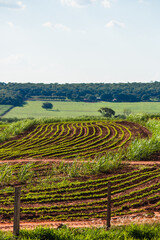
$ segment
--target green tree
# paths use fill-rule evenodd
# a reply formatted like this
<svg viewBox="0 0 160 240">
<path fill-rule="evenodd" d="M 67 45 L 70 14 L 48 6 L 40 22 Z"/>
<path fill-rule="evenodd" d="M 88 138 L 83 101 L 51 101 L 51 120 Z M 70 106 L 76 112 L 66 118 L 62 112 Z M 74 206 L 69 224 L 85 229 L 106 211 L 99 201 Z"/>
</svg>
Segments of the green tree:
<svg viewBox="0 0 160 240">
<path fill-rule="evenodd" d="M 107 117 L 111 117 L 115 115 L 115 111 L 110 108 L 104 107 L 105 108 L 101 108 L 97 111 L 100 112 L 103 116 Z"/>
<path fill-rule="evenodd" d="M 101 95 L 101 101 L 112 101 L 113 99 L 113 95 L 112 94 L 108 94 L 104 93 Z"/>
<path fill-rule="evenodd" d="M 53 104 L 49 102 L 45 102 L 42 104 L 42 108 L 47 109 L 52 109 L 53 108 Z"/>
</svg>

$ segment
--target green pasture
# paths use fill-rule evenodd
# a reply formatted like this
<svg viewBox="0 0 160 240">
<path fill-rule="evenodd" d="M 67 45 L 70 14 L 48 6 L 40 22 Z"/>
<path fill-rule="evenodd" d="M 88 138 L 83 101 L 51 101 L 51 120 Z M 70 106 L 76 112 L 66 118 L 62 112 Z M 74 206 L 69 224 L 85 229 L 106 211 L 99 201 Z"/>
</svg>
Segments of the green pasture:
<svg viewBox="0 0 160 240">
<path fill-rule="evenodd" d="M 97 111 L 102 107 L 108 107 L 113 109 L 116 113 L 117 114 L 123 114 L 124 109 L 128 109 L 133 113 L 160 113 L 160 102 L 149 102 L 127 103 L 120 103 L 102 102 L 94 103 L 76 102 L 50 101 L 53 105 L 54 106 L 52 110 L 46 110 L 41 107 L 44 101 L 27 101 L 25 105 L 22 107 L 16 107 L 14 108 L 5 115 L 5 118 L 27 118 L 31 117 L 35 118 L 48 117 L 56 117 L 60 118 L 62 117 L 66 118 L 68 117 L 89 116 L 98 116 L 102 115 Z"/>
<path fill-rule="evenodd" d="M 11 105 L 0 105 L 0 115 L 1 115 L 10 108 L 11 108 Z"/>
</svg>

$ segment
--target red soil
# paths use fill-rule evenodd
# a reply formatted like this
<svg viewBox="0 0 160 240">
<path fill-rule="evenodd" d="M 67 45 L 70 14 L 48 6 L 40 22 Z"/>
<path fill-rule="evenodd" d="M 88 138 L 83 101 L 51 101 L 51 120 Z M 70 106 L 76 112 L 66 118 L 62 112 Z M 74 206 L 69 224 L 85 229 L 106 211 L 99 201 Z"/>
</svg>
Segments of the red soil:
<svg viewBox="0 0 160 240">
<path fill-rule="evenodd" d="M 83 228 L 88 227 L 86 228 L 95 227 L 105 227 L 106 225 L 106 221 L 101 219 L 92 219 L 89 221 L 66 221 L 48 222 L 50 221 L 34 222 L 21 222 L 20 225 L 20 229 L 33 229 L 40 226 L 43 227 L 59 228 L 57 227 L 60 226 L 60 224 L 64 224 L 71 228 Z M 132 223 L 139 224 L 143 224 L 147 223 L 151 224 L 156 223 L 160 223 L 160 214 L 159 212 L 155 212 L 153 217 L 151 217 L 146 214 L 134 214 L 123 216 L 112 217 L 111 220 L 111 226 L 115 226 L 128 225 Z M 12 231 L 13 229 L 13 224 L 5 223 L 0 223 L 0 230 L 7 231 Z"/>
</svg>

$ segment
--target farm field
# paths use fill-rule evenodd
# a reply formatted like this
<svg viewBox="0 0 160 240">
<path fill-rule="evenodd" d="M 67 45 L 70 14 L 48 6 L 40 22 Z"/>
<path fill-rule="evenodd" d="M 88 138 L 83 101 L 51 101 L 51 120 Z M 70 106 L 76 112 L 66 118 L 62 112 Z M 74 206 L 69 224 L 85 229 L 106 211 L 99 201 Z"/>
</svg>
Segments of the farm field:
<svg viewBox="0 0 160 240">
<path fill-rule="evenodd" d="M 66 102 L 54 101 L 50 101 L 53 105 L 54 106 L 52 110 L 46 110 L 41 107 L 44 101 L 27 101 L 27 103 L 22 107 L 16 107 L 14 108 L 9 112 L 5 115 L 5 118 L 32 118 L 53 117 L 61 117 L 65 118 L 68 117 L 89 116 L 100 116 L 100 113 L 97 111 L 102 107 L 108 107 L 113 109 L 116 113 L 117 114 L 123 114 L 124 109 L 129 109 L 133 113 L 159 113 L 160 109 L 160 102 L 149 102 L 127 103 L 122 103 L 102 102 L 96 103 L 74 102 Z"/>
<path fill-rule="evenodd" d="M 49 123 L 36 125 L 32 127 L 26 132 L 4 143 L 0 144 L 0 159 L 4 160 L 9 159 L 37 158 L 57 158 L 70 159 L 77 158 L 86 159 L 95 157 L 105 155 L 107 151 L 113 151 L 120 148 L 128 144 L 130 140 L 136 137 L 148 137 L 150 133 L 147 129 L 135 123 L 124 121 L 80 121 L 73 122 L 53 123 Z"/>
<path fill-rule="evenodd" d="M 13 186 L 21 183 L 21 222 L 50 221 L 78 221 L 96 219 L 106 220 L 107 192 L 107 185 L 110 180 L 112 188 L 111 194 L 112 202 L 112 217 L 134 214 L 138 214 L 140 216 L 146 215 L 153 217 L 156 213 L 160 211 L 160 197 L 159 193 L 160 189 L 160 166 L 147 166 L 142 168 L 125 165 L 120 169 L 113 173 L 103 174 L 96 176 L 92 176 L 75 178 L 69 178 L 62 181 L 63 177 L 63 174 L 59 174 L 60 179 L 57 179 L 53 170 L 56 164 L 52 162 L 39 162 L 41 161 L 28 164 L 22 162 L 8 165 L 4 164 L 0 166 L 2 170 L 12 171 L 12 177 L 7 181 L 7 175 L 5 181 L 0 182 L 3 187 L 0 190 L 0 223 L 13 221 L 14 191 Z M 22 172 L 28 168 L 27 174 L 22 176 Z"/>
<path fill-rule="evenodd" d="M 70 120 L 55 122 L 52 118 L 49 122 L 34 120 L 26 120 L 11 124 L 13 130 L 20 133 L 6 141 L 0 143 L 0 228 L 3 223 L 12 223 L 13 219 L 14 195 L 14 186 L 21 186 L 21 222 L 33 224 L 31 222 L 42 223 L 46 221 L 50 222 L 85 221 L 105 221 L 107 209 L 108 183 L 111 182 L 111 209 L 112 221 L 123 217 L 130 216 L 143 217 L 159 219 L 160 205 L 160 169 L 159 158 L 160 154 L 159 141 L 159 130 L 160 124 L 159 120 L 149 119 L 145 127 L 137 123 L 126 121 L 100 120 L 84 121 Z M 139 151 L 140 155 L 150 146 L 152 147 L 156 146 L 149 164 L 129 164 L 125 157 L 131 141 L 139 138 L 139 146 L 133 144 L 134 153 Z M 152 134 L 146 127 L 152 126 Z M 26 131 L 18 131 L 18 126 L 22 129 Z M 3 136 L 3 128 L 0 135 Z"/>
</svg>

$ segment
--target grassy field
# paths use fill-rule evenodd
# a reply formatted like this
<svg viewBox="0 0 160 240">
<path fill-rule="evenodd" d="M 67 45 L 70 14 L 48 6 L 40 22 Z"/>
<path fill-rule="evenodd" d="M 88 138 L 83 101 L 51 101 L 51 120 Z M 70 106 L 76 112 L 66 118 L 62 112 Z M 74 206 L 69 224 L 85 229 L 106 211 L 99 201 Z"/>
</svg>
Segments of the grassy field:
<svg viewBox="0 0 160 240">
<path fill-rule="evenodd" d="M 71 229 L 64 225 L 61 229 L 45 228 L 40 227 L 33 230 L 29 230 L 25 229 L 20 231 L 20 236 L 18 237 L 16 239 L 26 240 L 30 239 L 30 240 L 34 239 L 39 240 L 46 239 L 67 240 L 95 240 L 99 239 L 104 240 L 115 240 L 115 239 L 119 240 L 126 239 L 131 240 L 135 239 L 158 240 L 160 236 L 160 224 L 149 225 L 149 224 L 141 225 L 134 225 L 118 227 L 115 227 L 111 228 L 108 232 L 104 227 L 102 228 L 81 228 L 83 229 L 73 228 Z M 14 240 L 15 239 L 12 235 L 12 233 L 8 232 L 1 232 L 0 230 L 0 239 L 10 240 Z"/>
<path fill-rule="evenodd" d="M 1 115 L 11 107 L 11 105 L 0 105 L 0 115 Z"/>
<path fill-rule="evenodd" d="M 160 102 L 150 102 L 128 103 L 119 103 L 103 102 L 95 103 L 73 102 L 67 102 L 55 101 L 51 101 L 53 105 L 54 106 L 52 110 L 46 110 L 41 107 L 43 102 L 44 101 L 27 101 L 27 103 L 22 107 L 16 107 L 14 108 L 9 112 L 5 115 L 5 118 L 26 118 L 31 117 L 35 118 L 48 117 L 64 117 L 64 118 L 68 117 L 89 116 L 100 116 L 100 113 L 97 111 L 102 107 L 108 107 L 113 109 L 116 113 L 117 114 L 123 114 L 124 109 L 129 109 L 133 113 L 159 113 L 160 111 Z"/>
</svg>

